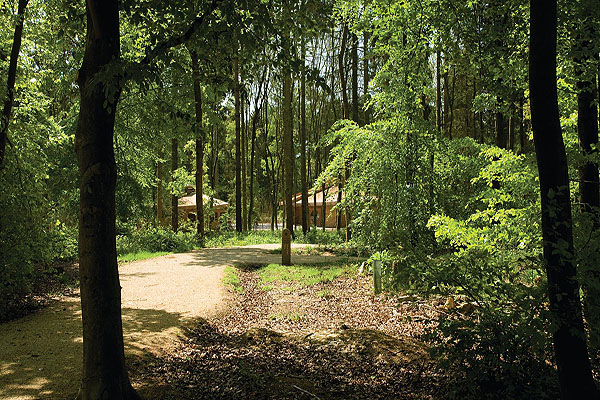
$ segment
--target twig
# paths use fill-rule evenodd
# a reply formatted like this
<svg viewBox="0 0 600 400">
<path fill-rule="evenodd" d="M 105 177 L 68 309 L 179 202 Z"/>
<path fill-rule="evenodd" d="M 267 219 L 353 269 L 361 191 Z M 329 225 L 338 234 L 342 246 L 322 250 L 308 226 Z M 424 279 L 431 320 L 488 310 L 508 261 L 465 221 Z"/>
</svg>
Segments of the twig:
<svg viewBox="0 0 600 400">
<path fill-rule="evenodd" d="M 318 396 L 308 391 L 303 389 L 296 385 L 292 385 L 294 388 L 317 399 L 321 400 Z"/>
</svg>

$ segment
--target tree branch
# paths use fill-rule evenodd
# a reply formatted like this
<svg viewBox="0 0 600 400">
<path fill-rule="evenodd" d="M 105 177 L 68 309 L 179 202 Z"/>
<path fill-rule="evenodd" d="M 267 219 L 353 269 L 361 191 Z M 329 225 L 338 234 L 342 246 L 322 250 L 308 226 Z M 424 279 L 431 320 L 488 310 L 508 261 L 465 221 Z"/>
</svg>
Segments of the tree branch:
<svg viewBox="0 0 600 400">
<path fill-rule="evenodd" d="M 153 60 L 155 58 L 161 54 L 172 48 L 180 45 L 188 41 L 192 36 L 202 25 L 207 18 L 215 11 L 217 7 L 223 0 L 212 0 L 210 5 L 206 11 L 201 15 L 195 18 L 193 22 L 185 32 L 180 35 L 172 37 L 160 43 L 155 47 L 146 53 L 146 56 L 138 64 L 138 66 L 142 66 L 149 65 Z"/>
</svg>

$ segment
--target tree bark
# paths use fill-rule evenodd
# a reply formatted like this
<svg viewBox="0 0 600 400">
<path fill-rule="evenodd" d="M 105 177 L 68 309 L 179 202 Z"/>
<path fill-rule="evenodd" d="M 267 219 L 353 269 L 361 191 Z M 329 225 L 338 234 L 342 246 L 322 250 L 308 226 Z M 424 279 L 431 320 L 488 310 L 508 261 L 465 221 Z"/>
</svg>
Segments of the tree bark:
<svg viewBox="0 0 600 400">
<path fill-rule="evenodd" d="M 178 138 L 172 138 L 171 145 L 171 167 L 172 181 L 174 187 L 175 180 L 175 173 L 178 167 Z M 178 232 L 178 197 L 174 194 L 172 194 L 171 199 L 171 225 L 173 232 Z M 175 191 L 175 187 L 171 188 Z"/>
<path fill-rule="evenodd" d="M 247 138 L 246 107 L 247 94 L 242 91 L 241 96 L 240 110 L 241 122 L 241 154 L 242 162 L 241 166 L 242 174 L 242 231 L 248 231 L 247 208 Z M 243 83 L 243 75 L 241 80 Z"/>
<path fill-rule="evenodd" d="M 584 6 L 581 12 L 581 20 L 585 21 L 581 30 L 576 34 L 575 53 L 579 55 L 575 60 L 575 69 L 577 93 L 578 115 L 577 123 L 579 143 L 586 161 L 578 167 L 580 211 L 592 220 L 592 229 L 595 234 L 600 227 L 599 209 L 600 205 L 600 186 L 598 164 L 588 159 L 597 151 L 598 139 L 598 110 L 596 102 L 597 91 L 596 82 L 596 69 L 590 71 L 588 66 L 597 63 L 599 57 L 594 53 L 593 36 L 594 31 L 585 17 L 594 11 Z M 589 330 L 589 346 L 596 351 L 600 350 L 600 268 L 591 260 L 581 264 L 581 269 L 583 280 L 585 314 Z"/>
<path fill-rule="evenodd" d="M 302 231 L 305 236 L 308 230 L 308 194 L 307 179 L 306 156 L 306 90 L 305 86 L 306 82 L 306 73 L 304 65 L 305 59 L 305 49 L 304 36 L 301 37 L 301 52 L 302 66 L 301 71 L 300 94 L 300 145 L 301 155 L 300 159 L 301 167 L 301 190 L 302 194 L 301 205 L 301 215 Z"/>
<path fill-rule="evenodd" d="M 293 203 L 293 166 L 294 162 L 293 151 L 293 135 L 292 104 L 292 79 L 290 66 L 284 66 L 283 91 L 283 129 L 284 171 L 284 190 L 285 218 L 285 227 L 291 231 L 294 236 Z M 286 38 L 287 40 L 285 46 L 290 46 L 287 42 L 290 38 Z M 289 56 L 289 47 L 287 51 Z"/>
<path fill-rule="evenodd" d="M 592 375 L 585 337 L 578 283 L 575 270 L 568 168 L 559 115 L 557 91 L 556 58 L 557 23 L 557 0 L 530 0 L 530 7 L 530 62 L 529 66 L 531 110 L 532 122 L 539 175 L 541 200 L 543 245 L 544 262 L 547 273 L 550 311 L 553 316 L 553 339 L 562 399 L 598 399 L 598 394 Z"/>
<path fill-rule="evenodd" d="M 349 104 L 347 92 L 347 81 L 345 73 L 344 62 L 344 57 L 346 50 L 346 45 L 348 33 L 348 28 L 346 23 L 344 21 L 342 29 L 342 34 L 340 46 L 340 50 L 338 56 L 338 66 L 339 70 L 342 99 L 342 107 L 343 119 L 349 119 Z"/>
<path fill-rule="evenodd" d="M 17 21 L 14 32 L 7 79 L 7 96 L 4 102 L 2 114 L 0 118 L 0 172 L 3 168 L 6 147 L 8 140 L 8 129 L 14 101 L 14 89 L 16 78 L 17 63 L 21 45 L 25 14 L 25 10 L 29 0 L 19 0 L 17 14 Z"/>
<path fill-rule="evenodd" d="M 203 168 L 204 150 L 203 116 L 202 109 L 202 93 L 200 85 L 200 76 L 198 55 L 195 50 L 190 50 L 192 65 L 193 82 L 195 103 L 195 119 L 196 125 L 195 129 L 196 143 L 196 172 L 195 176 L 196 192 L 197 237 L 201 242 L 204 238 L 204 218 L 203 195 L 203 176 L 204 172 Z"/>
<path fill-rule="evenodd" d="M 234 54 L 233 63 L 234 85 L 235 109 L 235 123 L 236 137 L 235 141 L 236 151 L 235 155 L 236 175 L 236 193 L 235 197 L 236 201 L 236 231 L 241 233 L 243 229 L 242 220 L 242 191 L 241 187 L 242 183 L 241 170 L 241 137 L 240 114 L 240 93 L 239 76 L 238 53 L 238 47 L 237 34 L 234 32 Z"/>
<path fill-rule="evenodd" d="M 369 72 L 368 45 L 370 38 L 370 33 L 365 30 L 363 39 L 364 41 L 363 46 L 364 50 L 363 71 L 363 104 L 367 104 L 368 99 L 368 95 L 369 79 L 370 79 Z M 370 114 L 368 109 L 365 105 L 364 114 L 364 123 L 365 125 L 369 124 L 370 120 Z"/>
<path fill-rule="evenodd" d="M 442 125 L 442 113 L 441 82 L 441 75 L 440 71 L 441 65 L 441 56 L 439 48 L 436 52 L 436 126 L 439 132 L 441 131 Z"/>
<path fill-rule="evenodd" d="M 79 243 L 79 266 L 83 331 L 83 372 L 81 388 L 78 397 L 83 400 L 112 399 L 139 399 L 130 383 L 125 366 L 121 313 L 121 297 L 116 254 L 115 203 L 116 169 L 113 143 L 115 115 L 120 93 L 120 88 L 116 79 L 101 84 L 93 81 L 95 75 L 107 65 L 120 57 L 118 0 L 88 0 L 86 4 L 87 34 L 85 54 L 77 79 L 80 90 L 80 109 L 75 142 L 80 181 Z"/>
<path fill-rule="evenodd" d="M 158 157 L 156 175 L 157 180 L 156 203 L 157 211 L 156 209 L 157 221 L 157 226 L 161 226 L 163 218 L 163 210 L 164 206 L 163 201 L 162 175 L 162 161 L 163 153 L 162 146 L 163 145 L 159 144 L 158 149 Z"/>
<path fill-rule="evenodd" d="M 254 102 L 254 113 L 252 119 L 251 150 L 250 165 L 249 207 L 248 212 L 248 226 L 252 229 L 252 223 L 254 210 L 254 175 L 255 153 L 255 147 L 257 126 L 261 110 L 266 102 L 267 92 L 266 94 L 267 88 L 265 88 L 265 97 L 260 107 L 259 106 L 259 101 L 262 95 L 262 89 L 266 79 L 268 66 L 265 66 L 263 70 L 258 92 Z M 266 154 L 265 155 L 265 163 L 267 163 Z"/>
<path fill-rule="evenodd" d="M 505 121 L 504 116 L 501 111 L 497 111 L 495 115 L 495 124 L 496 142 L 496 146 L 505 149 L 507 146 L 507 142 L 505 132 Z"/>
</svg>

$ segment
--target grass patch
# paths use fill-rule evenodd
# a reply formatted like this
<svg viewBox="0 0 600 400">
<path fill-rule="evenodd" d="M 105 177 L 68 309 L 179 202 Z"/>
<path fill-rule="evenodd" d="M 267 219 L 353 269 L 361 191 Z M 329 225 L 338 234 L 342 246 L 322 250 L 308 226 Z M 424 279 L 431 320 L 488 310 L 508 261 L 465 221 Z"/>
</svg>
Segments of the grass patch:
<svg viewBox="0 0 600 400">
<path fill-rule="evenodd" d="M 274 287 L 271 285 L 261 285 L 260 288 L 262 291 L 269 291 L 273 289 Z"/>
<path fill-rule="evenodd" d="M 228 287 L 233 291 L 241 294 L 245 291 L 241 284 L 241 280 L 238 274 L 238 270 L 233 267 L 229 266 L 226 267 L 222 281 L 224 285 Z"/>
<path fill-rule="evenodd" d="M 324 289 L 316 293 L 317 297 L 320 297 L 327 298 L 332 296 L 331 290 L 327 289 Z"/>
<path fill-rule="evenodd" d="M 159 251 L 157 252 L 143 251 L 128 253 L 118 256 L 118 262 L 127 262 L 138 261 L 157 257 L 169 254 L 172 252 Z"/>
<path fill-rule="evenodd" d="M 205 247 L 226 247 L 241 246 L 261 244 L 280 243 L 281 241 L 281 231 L 269 231 L 253 231 L 241 233 L 235 232 L 217 232 L 208 234 L 204 242 Z"/>
<path fill-rule="evenodd" d="M 324 282 L 330 282 L 340 276 L 349 272 L 351 267 L 347 265 L 305 265 L 283 266 L 279 264 L 270 264 L 258 271 L 259 278 L 263 284 L 267 284 L 275 282 L 284 282 L 293 283 L 304 287 L 313 285 Z"/>
<path fill-rule="evenodd" d="M 269 315 L 270 320 L 282 320 L 297 321 L 301 320 L 305 318 L 304 314 L 298 311 L 293 311 L 295 312 L 285 313 L 278 313 Z"/>
<path fill-rule="evenodd" d="M 236 232 L 228 231 L 210 232 L 206 235 L 204 245 L 206 247 L 227 247 L 251 245 L 262 244 L 270 244 L 281 243 L 281 230 L 261 230 L 259 231 L 252 231 L 240 233 Z M 344 232 L 315 230 L 313 229 L 303 236 L 301 231 L 296 230 L 293 242 L 298 243 L 319 244 L 332 246 L 344 243 Z"/>
</svg>

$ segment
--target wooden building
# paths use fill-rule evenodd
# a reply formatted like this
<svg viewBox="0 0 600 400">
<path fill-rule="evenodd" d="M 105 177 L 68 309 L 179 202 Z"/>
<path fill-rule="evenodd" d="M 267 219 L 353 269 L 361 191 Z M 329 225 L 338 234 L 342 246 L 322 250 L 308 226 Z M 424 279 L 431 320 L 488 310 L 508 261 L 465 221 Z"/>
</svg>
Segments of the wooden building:
<svg viewBox="0 0 600 400">
<path fill-rule="evenodd" d="M 325 214 L 326 218 L 325 225 L 326 228 L 336 228 L 337 224 L 337 211 L 331 209 L 337 204 L 338 186 L 332 186 L 325 190 L 325 192 L 319 190 L 316 194 L 316 199 L 314 191 L 309 191 L 308 202 L 308 207 L 307 214 L 309 227 L 313 225 L 315 214 L 316 216 L 317 226 L 322 227 L 323 202 L 325 201 Z M 300 226 L 302 225 L 302 193 L 299 193 L 294 196 L 294 221 L 295 225 Z M 345 214 L 342 212 L 341 221 L 341 228 L 346 227 L 346 221 Z M 344 194 L 342 190 L 342 199 Z"/>
<path fill-rule="evenodd" d="M 178 207 L 179 213 L 183 221 L 196 221 L 196 196 L 194 186 L 186 186 L 186 195 L 178 199 Z M 220 217 L 226 212 L 230 204 L 217 198 L 212 198 L 212 208 L 214 215 L 210 217 L 210 229 L 218 229 Z M 211 204 L 211 197 L 203 194 L 203 202 L 205 206 Z"/>
</svg>

